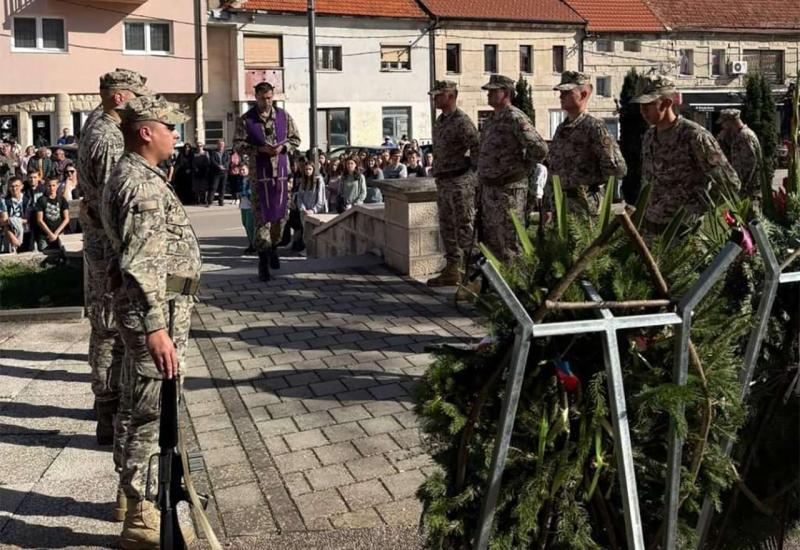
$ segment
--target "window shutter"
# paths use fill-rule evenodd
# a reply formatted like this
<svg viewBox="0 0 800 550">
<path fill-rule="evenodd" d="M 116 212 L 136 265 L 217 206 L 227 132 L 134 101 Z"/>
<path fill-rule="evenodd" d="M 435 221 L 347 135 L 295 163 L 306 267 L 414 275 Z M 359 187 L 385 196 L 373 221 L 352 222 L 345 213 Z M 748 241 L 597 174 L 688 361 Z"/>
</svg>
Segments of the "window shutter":
<svg viewBox="0 0 800 550">
<path fill-rule="evenodd" d="M 245 68 L 281 67 L 280 50 L 280 38 L 276 37 L 244 36 L 244 58 Z"/>
</svg>

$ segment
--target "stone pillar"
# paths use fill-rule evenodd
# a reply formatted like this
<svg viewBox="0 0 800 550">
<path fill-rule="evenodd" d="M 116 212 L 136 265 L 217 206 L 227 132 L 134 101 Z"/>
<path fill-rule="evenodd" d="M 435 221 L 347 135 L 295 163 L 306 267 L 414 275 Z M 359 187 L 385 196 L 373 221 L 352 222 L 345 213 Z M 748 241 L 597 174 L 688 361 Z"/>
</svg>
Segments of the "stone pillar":
<svg viewBox="0 0 800 550">
<path fill-rule="evenodd" d="M 55 102 L 55 128 L 52 129 L 52 142 L 54 145 L 61 135 L 63 127 L 72 130 L 72 121 L 71 104 L 69 95 L 64 93 L 60 93 L 56 95 Z"/>
<path fill-rule="evenodd" d="M 203 96 L 199 96 L 195 101 L 194 112 L 194 139 L 196 147 L 202 147 L 205 143 L 204 112 Z"/>
<path fill-rule="evenodd" d="M 374 183 L 381 189 L 384 198 L 385 208 L 384 214 L 386 247 L 383 252 L 387 264 L 398 272 L 416 277 L 435 273 L 441 270 L 445 264 L 443 247 L 439 231 L 436 184 L 434 178 L 409 178 L 397 180 L 385 180 Z"/>
</svg>

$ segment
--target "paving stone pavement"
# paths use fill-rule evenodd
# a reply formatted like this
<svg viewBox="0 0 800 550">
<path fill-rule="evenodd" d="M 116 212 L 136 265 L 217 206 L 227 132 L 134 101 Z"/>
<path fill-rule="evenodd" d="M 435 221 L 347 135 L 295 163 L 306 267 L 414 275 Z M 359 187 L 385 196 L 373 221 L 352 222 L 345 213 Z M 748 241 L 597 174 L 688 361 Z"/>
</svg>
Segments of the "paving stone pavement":
<svg viewBox="0 0 800 550">
<path fill-rule="evenodd" d="M 424 349 L 432 342 L 460 342 L 484 335 L 480 327 L 454 310 L 447 295 L 434 293 L 418 282 L 400 277 L 369 261 L 366 266 L 338 268 L 334 262 L 309 261 L 262 284 L 250 272 L 204 277 L 204 288 L 194 318 L 185 389 L 186 403 L 198 446 L 206 459 L 208 488 L 214 497 L 214 522 L 226 537 L 245 537 L 257 534 L 400 528 L 415 539 L 421 508 L 414 492 L 434 466 L 423 448 L 410 392 L 433 358 Z"/>
</svg>

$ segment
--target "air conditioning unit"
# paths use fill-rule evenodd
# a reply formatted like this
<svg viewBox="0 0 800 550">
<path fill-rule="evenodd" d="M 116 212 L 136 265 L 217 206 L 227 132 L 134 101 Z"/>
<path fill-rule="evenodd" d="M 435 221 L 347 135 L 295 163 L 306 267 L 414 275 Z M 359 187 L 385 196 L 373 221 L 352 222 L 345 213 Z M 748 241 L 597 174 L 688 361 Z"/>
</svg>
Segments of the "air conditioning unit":
<svg viewBox="0 0 800 550">
<path fill-rule="evenodd" d="M 735 75 L 739 75 L 746 74 L 748 71 L 747 61 L 732 61 L 729 66 L 729 74 Z"/>
</svg>

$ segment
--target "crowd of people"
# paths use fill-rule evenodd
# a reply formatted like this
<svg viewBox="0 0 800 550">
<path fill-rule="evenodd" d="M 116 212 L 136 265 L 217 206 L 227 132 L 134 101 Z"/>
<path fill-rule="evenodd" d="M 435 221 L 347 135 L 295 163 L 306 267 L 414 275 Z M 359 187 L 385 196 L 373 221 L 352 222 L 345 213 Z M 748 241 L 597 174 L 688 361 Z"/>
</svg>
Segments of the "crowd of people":
<svg viewBox="0 0 800 550">
<path fill-rule="evenodd" d="M 76 167 L 63 148 L 35 147 L 31 145 L 23 149 L 13 142 L 0 144 L 0 253 L 12 253 L 57 248 L 60 243 L 59 236 L 70 230 L 69 201 L 80 197 L 80 190 Z"/>
</svg>

